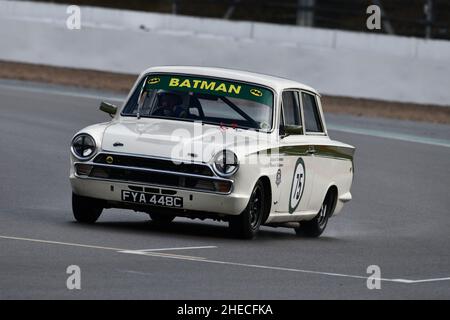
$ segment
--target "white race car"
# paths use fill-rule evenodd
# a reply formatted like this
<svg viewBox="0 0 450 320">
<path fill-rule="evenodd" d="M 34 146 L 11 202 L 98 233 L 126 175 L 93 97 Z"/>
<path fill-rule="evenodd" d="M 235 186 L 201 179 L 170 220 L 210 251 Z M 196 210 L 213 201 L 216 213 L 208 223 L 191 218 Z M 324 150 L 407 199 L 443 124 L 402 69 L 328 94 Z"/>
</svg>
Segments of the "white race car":
<svg viewBox="0 0 450 320">
<path fill-rule="evenodd" d="M 353 161 L 354 147 L 329 139 L 323 115 L 319 94 L 312 88 L 290 80 L 265 75 L 227 69 L 177 66 L 150 68 L 141 73 L 121 109 L 102 101 L 100 109 L 113 117 L 111 121 L 90 126 L 79 131 L 72 139 L 70 179 L 73 192 L 72 203 L 74 217 L 79 222 L 94 223 L 105 208 L 123 208 L 148 213 L 153 221 L 167 224 L 177 216 L 203 219 L 208 218 L 229 222 L 230 227 L 239 237 L 250 238 L 255 236 L 261 225 L 292 227 L 300 235 L 316 237 L 322 234 L 330 217 L 342 210 L 343 204 L 351 199 L 350 191 L 354 170 Z"/>
</svg>

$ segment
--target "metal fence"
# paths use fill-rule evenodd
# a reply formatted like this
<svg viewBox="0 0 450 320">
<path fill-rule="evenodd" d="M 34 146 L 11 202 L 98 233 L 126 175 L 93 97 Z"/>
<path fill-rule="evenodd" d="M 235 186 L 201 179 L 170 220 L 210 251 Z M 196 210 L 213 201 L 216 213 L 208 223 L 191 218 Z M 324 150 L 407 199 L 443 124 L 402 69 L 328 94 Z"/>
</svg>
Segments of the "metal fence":
<svg viewBox="0 0 450 320">
<path fill-rule="evenodd" d="M 38 0 L 44 2 L 66 3 L 145 11 L 236 20 L 253 21 L 297 25 L 367 32 L 377 32 L 408 36 L 444 39 L 450 40 L 450 0 L 444 0 L 306 0 L 129 0 L 125 1 L 103 0 Z M 366 27 L 366 20 L 369 16 L 366 12 L 367 7 L 374 4 L 378 5 L 382 12 L 381 18 L 382 24 L 381 30 L 369 31 Z"/>
</svg>

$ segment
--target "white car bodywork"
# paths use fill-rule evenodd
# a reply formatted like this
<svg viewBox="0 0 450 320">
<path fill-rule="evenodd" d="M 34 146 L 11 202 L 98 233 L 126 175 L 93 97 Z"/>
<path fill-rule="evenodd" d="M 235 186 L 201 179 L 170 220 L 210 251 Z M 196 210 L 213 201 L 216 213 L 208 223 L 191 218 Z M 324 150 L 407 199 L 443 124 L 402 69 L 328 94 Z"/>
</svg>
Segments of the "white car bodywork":
<svg viewBox="0 0 450 320">
<path fill-rule="evenodd" d="M 151 188 L 160 192 L 169 192 L 183 198 L 183 208 L 171 209 L 175 215 L 188 215 L 192 213 L 215 215 L 219 218 L 242 213 L 246 207 L 253 188 L 258 180 L 262 178 L 267 190 L 268 213 L 264 218 L 264 224 L 292 222 L 312 219 L 316 216 L 328 192 L 335 192 L 334 214 L 340 212 L 345 202 L 351 200 L 350 190 L 353 177 L 353 159 L 354 147 L 331 139 L 328 134 L 323 116 L 319 95 L 314 89 L 297 82 L 275 77 L 239 71 L 215 68 L 191 67 L 156 67 L 145 70 L 137 80 L 127 99 L 127 101 L 143 78 L 153 74 L 173 74 L 195 76 L 204 76 L 253 84 L 266 87 L 274 92 L 274 100 L 271 130 L 266 132 L 236 128 L 232 128 L 194 122 L 163 119 L 124 117 L 119 110 L 111 121 L 90 126 L 83 129 L 76 134 L 86 133 L 94 138 L 96 146 L 96 155 L 86 161 L 81 161 L 71 153 L 70 181 L 74 194 L 106 201 L 110 207 L 118 207 L 123 204 L 121 191 L 132 188 Z M 113 159 L 125 155 L 200 164 L 212 168 L 214 154 L 225 149 L 233 151 L 239 160 L 239 169 L 233 176 L 224 178 L 218 175 L 213 171 L 212 179 L 231 181 L 233 187 L 227 192 L 206 191 L 185 187 L 171 185 L 138 182 L 123 177 L 119 179 L 93 177 L 77 174 L 74 164 L 81 163 L 95 165 L 94 160 L 98 154 L 110 155 Z M 315 96 L 323 132 L 281 135 L 278 129 L 282 121 L 282 93 L 287 90 L 298 92 L 299 98 L 302 92 Z M 225 133 L 233 137 L 246 139 L 246 143 L 236 143 L 218 142 L 210 137 L 223 135 Z M 151 175 L 161 172 L 149 170 L 140 173 Z M 303 102 L 301 102 L 302 127 L 305 128 L 303 112 Z M 176 146 L 183 146 L 178 151 L 174 153 Z"/>
</svg>

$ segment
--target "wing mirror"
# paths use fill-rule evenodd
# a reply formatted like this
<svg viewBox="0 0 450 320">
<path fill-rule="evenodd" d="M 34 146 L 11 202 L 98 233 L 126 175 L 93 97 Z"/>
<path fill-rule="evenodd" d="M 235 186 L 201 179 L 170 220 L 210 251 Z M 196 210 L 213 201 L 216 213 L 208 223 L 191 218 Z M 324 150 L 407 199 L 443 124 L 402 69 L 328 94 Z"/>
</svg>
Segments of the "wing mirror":
<svg viewBox="0 0 450 320">
<path fill-rule="evenodd" d="M 280 128 L 280 134 L 283 138 L 284 137 L 291 135 L 302 135 L 303 133 L 303 127 L 299 125 L 285 125 Z"/>
<path fill-rule="evenodd" d="M 102 101 L 99 108 L 102 111 L 109 114 L 112 117 L 116 114 L 117 110 L 117 106 L 114 105 L 106 102 L 104 101 Z"/>
</svg>

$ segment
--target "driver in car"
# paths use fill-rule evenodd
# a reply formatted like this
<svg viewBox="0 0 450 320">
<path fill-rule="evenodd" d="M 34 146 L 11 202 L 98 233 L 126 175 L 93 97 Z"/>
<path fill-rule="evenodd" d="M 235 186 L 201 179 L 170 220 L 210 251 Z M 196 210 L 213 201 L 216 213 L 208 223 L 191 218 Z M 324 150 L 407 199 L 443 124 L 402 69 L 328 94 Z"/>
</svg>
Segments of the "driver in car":
<svg viewBox="0 0 450 320">
<path fill-rule="evenodd" d="M 182 98 L 178 95 L 174 93 L 168 92 L 163 92 L 158 94 L 158 101 L 157 106 L 151 114 L 157 116 L 170 117 L 183 118 L 187 117 L 187 110 L 183 107 L 183 103 Z"/>
</svg>

